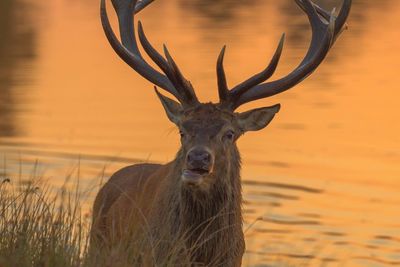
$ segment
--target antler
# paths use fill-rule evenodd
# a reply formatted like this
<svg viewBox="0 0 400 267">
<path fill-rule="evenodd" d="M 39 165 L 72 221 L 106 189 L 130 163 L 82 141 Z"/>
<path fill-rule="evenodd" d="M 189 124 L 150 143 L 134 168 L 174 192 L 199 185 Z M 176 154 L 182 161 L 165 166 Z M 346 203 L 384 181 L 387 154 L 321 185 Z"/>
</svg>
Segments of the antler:
<svg viewBox="0 0 400 267">
<path fill-rule="evenodd" d="M 223 107 L 233 110 L 246 103 L 278 94 L 291 88 L 312 74 L 324 59 L 335 41 L 342 31 L 350 11 L 352 0 L 344 0 L 340 13 L 336 18 L 333 14 L 335 10 L 330 13 L 326 11 L 309 0 L 295 0 L 298 6 L 307 14 L 312 30 L 312 40 L 308 51 L 305 57 L 297 68 L 292 72 L 286 76 L 278 80 L 266 83 L 262 83 L 271 77 L 276 69 L 282 52 L 284 41 L 284 35 L 282 36 L 277 49 L 269 65 L 265 70 L 236 86 L 232 90 L 228 90 L 225 74 L 223 67 L 223 62 L 225 47 L 222 50 L 217 62 L 217 69 L 220 104 Z"/>
<path fill-rule="evenodd" d="M 122 45 L 118 39 L 112 29 L 107 13 L 105 0 L 101 0 L 101 17 L 103 28 L 109 42 L 114 50 L 120 57 L 124 61 L 143 77 L 175 96 L 185 108 L 193 105 L 199 103 L 192 86 L 184 77 L 169 53 L 164 44 L 164 52 L 166 59 L 162 56 L 151 46 L 144 33 L 143 28 L 140 22 L 138 28 L 140 41 L 146 52 L 154 62 L 158 65 L 165 75 L 156 70 L 147 63 L 143 58 L 138 48 L 135 35 L 134 23 L 134 15 L 142 10 L 154 0 L 143 0 L 139 2 L 136 0 L 111 0 L 118 17 Z"/>
</svg>

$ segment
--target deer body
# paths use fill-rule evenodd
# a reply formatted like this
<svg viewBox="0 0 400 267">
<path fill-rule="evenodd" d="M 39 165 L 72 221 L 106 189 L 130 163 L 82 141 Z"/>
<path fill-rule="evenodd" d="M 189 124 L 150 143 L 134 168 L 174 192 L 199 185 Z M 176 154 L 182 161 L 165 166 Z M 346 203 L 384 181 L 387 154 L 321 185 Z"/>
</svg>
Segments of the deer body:
<svg viewBox="0 0 400 267">
<path fill-rule="evenodd" d="M 309 0 L 294 0 L 307 15 L 311 25 L 312 33 L 311 45 L 304 59 L 296 69 L 285 77 L 271 82 L 266 82 L 273 74 L 276 69 L 283 49 L 284 34 L 270 63 L 262 72 L 260 72 L 229 90 L 223 65 L 225 46 L 221 51 L 217 63 L 218 90 L 220 99 L 219 103 L 200 103 L 190 82 L 186 80 L 165 45 L 163 57 L 150 43 L 144 32 L 142 24 L 138 24 L 139 41 L 148 55 L 164 73 L 159 72 L 146 62 L 139 51 L 134 29 L 134 15 L 154 0 L 111 0 L 118 17 L 121 37 L 121 43 L 112 30 L 106 10 L 105 0 L 101 0 L 101 18 L 105 33 L 113 49 L 128 65 L 145 78 L 174 96 L 178 102 L 165 96 L 155 89 L 169 119 L 180 130 L 181 146 L 175 160 L 165 165 L 149 164 L 134 165 L 118 171 L 102 188 L 96 198 L 93 210 L 92 249 L 118 246 L 121 240 L 126 239 L 130 243 L 138 243 L 147 248 L 141 260 L 142 266 L 166 265 L 164 259 L 171 260 L 172 255 L 179 255 L 172 260 L 172 265 L 207 266 L 240 266 L 245 247 L 242 228 L 240 166 L 240 157 L 236 144 L 237 139 L 248 131 L 257 131 L 265 128 L 279 111 L 281 105 L 259 108 L 240 113 L 234 111 L 240 106 L 246 103 L 278 94 L 291 88 L 309 76 L 321 63 L 343 29 L 351 8 L 351 0 L 345 0 L 337 17 L 316 5 Z"/>
<path fill-rule="evenodd" d="M 186 251 L 190 251 L 190 255 L 184 255 L 194 262 L 209 266 L 240 266 L 244 248 L 244 239 L 242 230 L 240 166 L 240 155 L 235 145 L 228 151 L 216 151 L 215 153 L 229 153 L 214 163 L 215 167 L 212 174 L 202 185 L 203 189 L 194 190 L 191 184 L 182 184 L 182 170 L 185 169 L 186 153 L 184 147 L 178 152 L 175 160 L 165 165 L 149 164 L 134 165 L 123 169 L 114 174 L 101 190 L 96 198 L 93 212 L 95 216 L 93 229 L 97 234 L 97 242 L 101 241 L 102 237 L 119 239 L 128 233 L 134 236 L 139 232 L 150 231 L 149 235 L 157 241 L 168 236 L 179 241 L 185 240 Z M 216 116 L 221 116 L 218 110 L 210 104 L 203 117 L 205 125 L 210 123 L 210 113 L 217 112 Z M 159 247 L 157 254 L 161 254 L 171 250 L 168 245 Z M 156 255 L 161 258 L 165 258 L 165 255 Z"/>
</svg>

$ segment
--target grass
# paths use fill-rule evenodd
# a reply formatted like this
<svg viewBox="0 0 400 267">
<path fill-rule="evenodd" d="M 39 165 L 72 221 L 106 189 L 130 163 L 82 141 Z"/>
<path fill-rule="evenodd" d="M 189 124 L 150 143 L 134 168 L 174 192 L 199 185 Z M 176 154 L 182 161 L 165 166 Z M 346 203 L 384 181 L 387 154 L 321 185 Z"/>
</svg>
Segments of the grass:
<svg viewBox="0 0 400 267">
<path fill-rule="evenodd" d="M 49 186 L 39 180 L 33 179 L 27 182 L 19 181 L 16 185 L 8 179 L 4 179 L 0 184 L 0 267 L 51 266 L 85 266 L 86 257 L 88 248 L 90 220 L 82 216 L 78 194 L 68 193 L 64 187 L 57 194 L 52 193 Z"/>
<path fill-rule="evenodd" d="M 69 176 L 63 186 L 55 192 L 47 182 L 37 178 L 32 177 L 26 180 L 13 180 L 0 178 L 0 267 L 100 267 L 105 266 L 116 267 L 141 266 L 144 257 L 143 253 L 149 245 L 149 239 L 136 238 L 145 242 L 132 242 L 132 238 L 120 242 L 100 251 L 90 251 L 90 236 L 91 216 L 82 210 L 82 196 L 79 190 L 79 182 L 75 183 L 76 187 L 70 190 L 67 185 L 70 178 Z M 190 260 L 182 258 L 183 240 L 173 240 L 172 250 L 166 252 L 162 259 L 157 258 L 158 266 L 177 266 L 175 262 L 180 262 L 180 266 L 190 266 Z M 165 239 L 151 244 L 152 248 L 165 245 Z M 292 266 L 289 264 L 283 264 L 279 266 Z M 249 263 L 249 258 L 243 261 Z"/>
<path fill-rule="evenodd" d="M 69 177 L 61 189 L 55 192 L 47 182 L 37 178 L 30 178 L 26 180 L 13 180 L 0 178 L 0 267 L 109 267 L 141 266 L 144 258 L 143 252 L 150 245 L 147 238 L 136 238 L 144 242 L 132 242 L 132 238 L 113 243 L 112 247 L 104 248 L 100 251 L 90 250 L 90 238 L 91 216 L 82 210 L 82 194 L 78 191 L 79 184 L 73 189 L 69 191 L 67 185 Z M 176 266 L 176 262 L 185 262 L 179 266 L 190 266 L 189 259 L 182 258 L 182 240 L 173 240 L 172 250 L 166 252 L 162 259 L 157 258 L 158 266 Z M 165 239 L 151 243 L 151 247 L 165 246 Z"/>
</svg>

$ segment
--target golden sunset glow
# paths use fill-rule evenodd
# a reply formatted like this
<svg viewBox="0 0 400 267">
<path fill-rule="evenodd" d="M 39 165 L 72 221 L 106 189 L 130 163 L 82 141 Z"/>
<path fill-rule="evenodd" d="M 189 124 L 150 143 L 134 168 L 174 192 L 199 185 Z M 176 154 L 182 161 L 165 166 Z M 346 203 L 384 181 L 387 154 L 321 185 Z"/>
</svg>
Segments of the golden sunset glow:
<svg viewBox="0 0 400 267">
<path fill-rule="evenodd" d="M 246 247 L 244 266 L 304 266 L 353 266 L 395 266 L 400 265 L 400 52 L 400 2 L 395 0 L 354 0 L 348 31 L 343 32 L 327 58 L 313 74 L 298 86 L 279 95 L 243 106 L 238 111 L 280 103 L 283 107 L 270 125 L 264 131 L 247 133 L 238 142 L 243 162 L 242 169 L 245 225 Z M 105 178 L 123 166 L 144 161 L 165 163 L 173 160 L 180 145 L 178 131 L 168 120 L 150 82 L 146 81 L 119 59 L 107 42 L 101 27 L 98 0 L 71 1 L 63 0 L 40 1 L 15 0 L 0 19 L 0 129 L 0 169 L 9 176 L 19 173 L 21 167 L 24 175 L 29 175 L 37 159 L 42 173 L 56 186 L 62 185 L 65 175 L 79 165 L 83 185 L 95 187 L 105 165 Z M 191 80 L 201 101 L 218 101 L 215 65 L 220 48 L 226 44 L 225 66 L 229 85 L 233 86 L 260 71 L 268 64 L 282 33 L 286 33 L 287 38 L 280 64 L 272 79 L 284 76 L 297 66 L 307 50 L 310 37 L 307 19 L 292 0 L 241 1 L 237 0 L 157 0 L 138 16 L 144 25 L 149 40 L 161 51 L 163 42 L 167 45 L 186 77 Z M 341 4 L 340 0 L 320 0 L 314 2 L 330 7 Z M 113 25 L 117 31 L 116 17 L 112 15 Z M 92 206 L 92 199 L 87 199 L 87 207 Z"/>
</svg>

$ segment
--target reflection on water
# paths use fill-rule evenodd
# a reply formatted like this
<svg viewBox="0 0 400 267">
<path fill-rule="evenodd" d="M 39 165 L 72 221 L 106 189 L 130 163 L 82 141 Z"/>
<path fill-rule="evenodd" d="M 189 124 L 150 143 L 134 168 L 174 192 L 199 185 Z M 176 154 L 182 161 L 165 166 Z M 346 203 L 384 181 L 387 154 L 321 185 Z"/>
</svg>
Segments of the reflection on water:
<svg viewBox="0 0 400 267">
<path fill-rule="evenodd" d="M 21 1 L 5 0 L 0 2 L 0 81 L 0 137 L 17 135 L 20 125 L 16 125 L 16 113 L 21 105 L 21 96 L 25 93 L 17 92 L 23 88 L 17 88 L 29 81 L 26 73 L 20 70 L 28 67 L 30 61 L 34 59 L 35 43 L 35 30 L 31 25 L 31 20 L 26 9 Z"/>
<path fill-rule="evenodd" d="M 239 22 L 237 19 L 238 15 L 237 13 L 242 9 L 251 9 L 257 8 L 259 0 L 247 0 L 243 1 L 231 0 L 222 0 L 218 1 L 208 0 L 200 0 L 188 1 L 180 0 L 180 4 L 182 9 L 187 10 L 192 10 L 197 13 L 197 15 L 209 21 L 211 27 L 212 23 L 223 24 L 229 22 Z"/>
<path fill-rule="evenodd" d="M 372 1 L 354 0 L 349 29 L 341 36 L 328 58 L 315 74 L 295 89 L 274 98 L 247 105 L 251 107 L 281 103 L 283 108 L 269 128 L 260 133 L 247 135 L 238 143 L 243 157 L 243 178 L 245 226 L 247 242 L 246 266 L 395 266 L 400 264 L 400 219 L 397 215 L 400 202 L 400 135 L 398 101 L 400 46 L 398 31 L 400 4 L 393 0 Z M 64 178 L 79 167 L 83 187 L 96 188 L 101 177 L 107 177 L 120 167 L 143 161 L 165 162 L 172 159 L 179 145 L 178 134 L 165 118 L 164 113 L 149 84 L 123 64 L 113 52 L 106 41 L 99 24 L 97 0 L 79 1 L 56 0 L 44 3 L 28 0 L 0 1 L 0 141 L 1 171 L 11 178 L 20 175 L 29 177 L 34 169 L 58 186 L 64 182 Z M 216 100 L 215 61 L 222 44 L 227 44 L 226 67 L 230 86 L 263 69 L 268 62 L 282 32 L 286 32 L 287 40 L 283 56 L 275 78 L 287 74 L 300 62 L 308 46 L 310 34 L 307 20 L 292 0 L 232 0 L 210 1 L 158 0 L 140 15 L 150 39 L 159 48 L 165 41 L 184 71 L 194 84 L 201 99 Z M 323 7 L 331 8 L 341 1 L 318 0 Z M 38 23 L 44 16 L 47 23 Z"/>
</svg>

